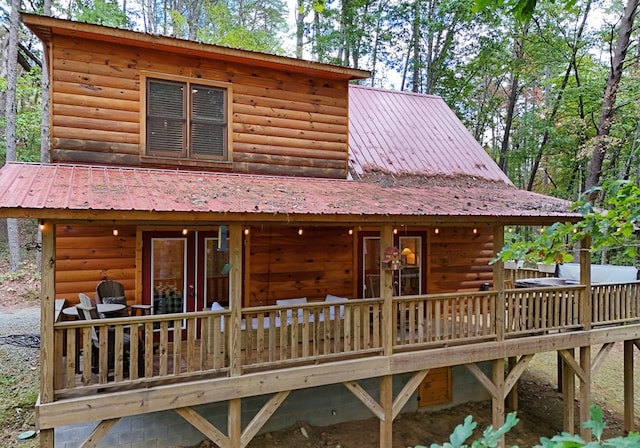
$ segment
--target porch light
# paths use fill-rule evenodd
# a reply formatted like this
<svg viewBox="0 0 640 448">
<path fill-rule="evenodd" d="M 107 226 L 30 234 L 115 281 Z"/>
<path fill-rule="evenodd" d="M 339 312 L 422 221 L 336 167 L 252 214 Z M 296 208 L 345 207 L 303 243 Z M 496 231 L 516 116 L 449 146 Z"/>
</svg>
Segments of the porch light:
<svg viewBox="0 0 640 448">
<path fill-rule="evenodd" d="M 186 235 L 188 234 L 188 230 L 186 227 L 182 229 L 182 235 Z"/>
<path fill-rule="evenodd" d="M 304 229 L 300 228 L 298 230 L 298 235 L 302 235 L 303 234 L 303 230 Z"/>
<path fill-rule="evenodd" d="M 435 228 L 434 231 L 435 234 L 439 234 L 440 232 L 439 228 Z"/>
<path fill-rule="evenodd" d="M 246 235 L 244 236 L 249 235 L 250 231 L 249 228 L 245 228 L 244 231 L 244 235 Z"/>
<path fill-rule="evenodd" d="M 477 228 L 473 228 L 473 234 L 477 234 L 478 233 L 478 229 Z"/>
<path fill-rule="evenodd" d="M 398 229 L 396 228 L 393 229 L 393 233 L 395 236 L 398 232 Z"/>
<path fill-rule="evenodd" d="M 44 220 L 40 220 L 39 223 L 39 227 L 40 231 L 43 231 L 44 230 L 44 226 L 45 226 Z"/>
<path fill-rule="evenodd" d="M 350 228 L 348 231 L 348 233 L 349 235 L 353 235 L 353 229 Z"/>
</svg>

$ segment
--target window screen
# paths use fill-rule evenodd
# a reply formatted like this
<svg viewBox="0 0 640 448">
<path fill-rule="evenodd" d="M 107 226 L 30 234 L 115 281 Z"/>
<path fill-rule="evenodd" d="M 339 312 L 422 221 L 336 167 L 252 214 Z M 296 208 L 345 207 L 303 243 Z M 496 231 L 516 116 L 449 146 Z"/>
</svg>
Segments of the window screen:
<svg viewBox="0 0 640 448">
<path fill-rule="evenodd" d="M 185 116 L 184 85 L 176 83 L 163 82 L 150 80 L 148 84 L 147 105 L 147 152 L 151 154 L 181 157 L 185 157 L 185 129 L 186 121 Z"/>
<path fill-rule="evenodd" d="M 187 83 L 150 79 L 147 83 L 147 114 L 146 133 L 147 155 L 154 155 L 166 157 L 225 160 L 227 156 L 227 89 Z"/>
</svg>

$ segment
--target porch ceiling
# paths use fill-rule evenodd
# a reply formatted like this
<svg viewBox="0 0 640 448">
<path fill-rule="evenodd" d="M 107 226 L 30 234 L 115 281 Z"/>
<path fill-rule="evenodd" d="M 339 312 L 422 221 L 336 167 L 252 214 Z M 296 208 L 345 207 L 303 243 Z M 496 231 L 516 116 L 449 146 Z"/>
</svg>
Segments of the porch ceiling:
<svg viewBox="0 0 640 448">
<path fill-rule="evenodd" d="M 442 182 L 380 182 L 227 174 L 154 169 L 48 164 L 9 163 L 0 169 L 0 217 L 82 220 L 189 221 L 263 222 L 372 223 L 445 223 L 449 222 L 508 223 L 542 223 L 579 220 L 580 216 L 570 210 L 570 202 L 517 189 L 504 183 L 458 184 Z"/>
</svg>

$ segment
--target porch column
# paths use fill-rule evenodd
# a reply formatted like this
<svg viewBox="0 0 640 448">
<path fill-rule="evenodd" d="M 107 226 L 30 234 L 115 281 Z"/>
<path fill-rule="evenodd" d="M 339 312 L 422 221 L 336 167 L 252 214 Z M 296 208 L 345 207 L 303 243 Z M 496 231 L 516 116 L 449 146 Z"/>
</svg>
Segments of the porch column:
<svg viewBox="0 0 640 448">
<path fill-rule="evenodd" d="M 592 305 L 591 268 L 591 260 L 590 251 L 591 239 L 589 236 L 585 236 L 581 241 L 580 252 L 580 283 L 585 286 L 585 290 L 582 299 L 581 307 L 582 311 L 580 316 L 585 330 L 590 330 L 592 321 Z"/>
<path fill-rule="evenodd" d="M 241 225 L 237 224 L 231 224 L 229 230 L 229 262 L 231 263 L 230 276 L 229 300 L 230 306 L 229 344 L 230 350 L 230 376 L 237 376 L 241 375 L 241 337 L 242 285 L 243 274 L 242 270 L 243 236 L 243 230 Z M 230 443 L 230 448 L 240 448 L 242 430 L 241 426 L 242 400 L 239 398 L 229 400 L 228 405 L 228 436 Z"/>
<path fill-rule="evenodd" d="M 41 336 L 40 347 L 40 392 L 39 403 L 45 403 L 54 402 L 54 389 L 56 357 L 63 354 L 55 353 L 54 334 L 55 294 L 55 224 L 46 222 L 42 230 L 42 253 L 41 276 L 41 325 L 40 332 Z M 40 430 L 40 447 L 45 448 L 54 448 L 54 429 Z"/>
<path fill-rule="evenodd" d="M 493 266 L 493 289 L 497 291 L 495 309 L 495 317 L 496 337 L 498 341 L 504 340 L 505 332 L 505 315 L 506 311 L 505 304 L 504 281 L 505 280 L 504 263 L 499 259 Z M 504 245 L 504 227 L 502 225 L 493 227 L 493 246 L 494 258 Z"/>
<path fill-rule="evenodd" d="M 387 269 L 381 262 L 380 267 L 381 280 L 380 285 L 380 293 L 383 300 L 382 311 L 382 331 L 383 353 L 386 356 L 391 356 L 393 349 L 393 305 L 392 301 L 393 291 L 393 271 Z M 391 225 L 383 225 L 381 228 L 380 250 L 382 255 L 387 247 L 393 246 L 393 229 Z"/>
<path fill-rule="evenodd" d="M 231 265 L 230 274 L 229 300 L 230 308 L 229 342 L 230 352 L 230 376 L 237 376 L 241 374 L 241 322 L 242 298 L 242 226 L 238 224 L 231 224 L 229 231 L 229 261 Z"/>
<path fill-rule="evenodd" d="M 393 271 L 384 268 L 381 263 L 380 269 L 381 279 L 380 285 L 381 287 L 380 293 L 383 300 L 382 313 L 382 332 L 383 354 L 389 357 L 393 352 L 393 320 L 393 312 L 394 313 L 392 300 L 393 292 Z M 393 403 L 392 385 L 393 375 L 388 375 L 380 378 L 379 386 L 380 388 L 380 401 L 384 414 L 384 418 L 380 419 L 380 448 L 392 447 Z M 393 226 L 386 224 L 381 227 L 380 237 L 380 248 L 381 254 L 384 254 L 385 249 L 393 245 Z"/>
</svg>

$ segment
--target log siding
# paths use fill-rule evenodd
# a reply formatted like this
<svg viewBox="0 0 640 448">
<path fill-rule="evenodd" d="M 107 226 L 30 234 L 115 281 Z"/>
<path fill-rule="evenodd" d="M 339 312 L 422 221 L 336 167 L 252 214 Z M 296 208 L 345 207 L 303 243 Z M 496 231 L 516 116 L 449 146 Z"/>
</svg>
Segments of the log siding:
<svg viewBox="0 0 640 448">
<path fill-rule="evenodd" d="M 230 83 L 233 87 L 230 121 L 233 161 L 229 168 L 218 164 L 196 163 L 175 163 L 201 168 L 248 173 L 289 175 L 331 178 L 345 178 L 347 174 L 348 86 L 344 80 L 320 79 L 295 73 L 231 63 L 152 50 L 144 51 L 144 62 L 139 48 L 56 35 L 53 39 L 52 100 L 52 141 L 51 158 L 53 162 L 102 163 L 139 166 L 154 163 L 153 158 L 143 157 L 144 111 L 141 72 L 153 73 L 160 77 L 186 77 L 194 81 Z M 157 159 L 157 165 L 172 165 L 172 159 Z"/>
</svg>

